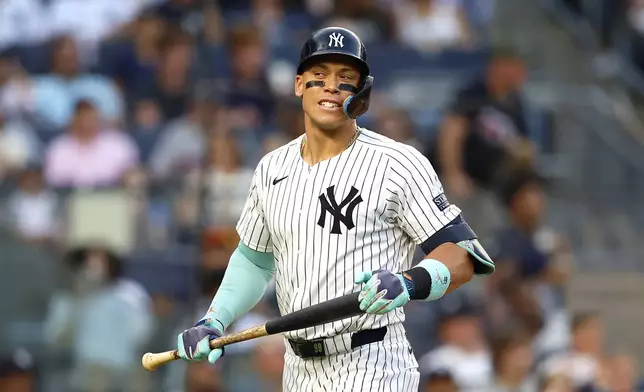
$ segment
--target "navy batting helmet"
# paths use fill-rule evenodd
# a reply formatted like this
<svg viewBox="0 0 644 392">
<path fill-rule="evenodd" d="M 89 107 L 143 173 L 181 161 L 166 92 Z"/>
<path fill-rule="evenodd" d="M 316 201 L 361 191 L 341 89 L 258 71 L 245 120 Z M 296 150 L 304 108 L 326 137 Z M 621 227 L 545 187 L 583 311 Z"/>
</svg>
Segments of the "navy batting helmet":
<svg viewBox="0 0 644 392">
<path fill-rule="evenodd" d="M 350 118 L 354 119 L 365 113 L 368 109 L 371 90 L 374 78 L 370 75 L 370 68 L 368 63 L 365 45 L 355 33 L 347 29 L 339 27 L 326 27 L 314 32 L 304 44 L 301 51 L 297 72 L 300 76 L 314 61 L 321 61 L 330 55 L 339 55 L 344 56 L 354 63 L 361 72 L 361 79 L 358 88 L 348 84 L 340 84 L 339 89 L 355 93 L 346 99 L 343 106 L 345 112 Z"/>
</svg>

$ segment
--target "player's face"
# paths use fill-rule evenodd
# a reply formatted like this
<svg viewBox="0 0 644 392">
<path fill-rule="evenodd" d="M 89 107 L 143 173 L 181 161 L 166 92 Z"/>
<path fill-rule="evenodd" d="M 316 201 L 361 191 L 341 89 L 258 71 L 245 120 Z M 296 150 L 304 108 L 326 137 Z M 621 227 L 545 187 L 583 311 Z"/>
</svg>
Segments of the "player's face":
<svg viewBox="0 0 644 392">
<path fill-rule="evenodd" d="M 295 82 L 295 91 L 297 96 L 302 98 L 304 112 L 316 126 L 323 130 L 332 130 L 340 128 L 348 122 L 353 121 L 345 115 L 343 108 L 343 102 L 354 93 L 339 88 L 342 83 L 358 87 L 361 72 L 351 64 L 334 59 L 333 61 L 327 61 L 314 64 L 305 71 L 302 75 L 298 75 Z"/>
</svg>

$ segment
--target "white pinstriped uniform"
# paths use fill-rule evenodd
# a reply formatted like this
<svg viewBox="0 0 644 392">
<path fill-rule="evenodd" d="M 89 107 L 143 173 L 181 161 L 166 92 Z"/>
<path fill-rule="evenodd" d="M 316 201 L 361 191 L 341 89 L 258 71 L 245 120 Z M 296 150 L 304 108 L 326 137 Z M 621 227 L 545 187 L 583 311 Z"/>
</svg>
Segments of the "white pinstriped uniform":
<svg viewBox="0 0 644 392">
<path fill-rule="evenodd" d="M 446 202 L 438 176 L 426 158 L 413 147 L 397 142 L 362 127 L 355 142 L 340 154 L 310 167 L 302 158 L 300 152 L 302 136 L 264 156 L 257 166 L 247 201 L 237 227 L 241 240 L 252 249 L 263 252 L 273 252 L 276 264 L 276 289 L 280 313 L 286 314 L 315 304 L 360 290 L 360 286 L 354 283 L 355 273 L 380 269 L 399 271 L 410 269 L 416 247 L 459 215 L 461 209 Z M 330 338 L 325 343 L 326 350 L 333 354 L 323 358 L 303 359 L 295 355 L 287 343 L 284 383 L 284 391 L 417 391 L 419 379 L 416 362 L 403 329 L 404 311 L 400 308 L 383 315 L 363 315 L 285 334 L 288 339 L 307 339 Z M 350 350 L 350 333 L 388 326 L 386 340 Z M 331 210 L 341 213 L 336 222 Z M 354 206 L 351 216 L 346 212 Z M 320 218 L 326 207 L 326 216 Z"/>
</svg>

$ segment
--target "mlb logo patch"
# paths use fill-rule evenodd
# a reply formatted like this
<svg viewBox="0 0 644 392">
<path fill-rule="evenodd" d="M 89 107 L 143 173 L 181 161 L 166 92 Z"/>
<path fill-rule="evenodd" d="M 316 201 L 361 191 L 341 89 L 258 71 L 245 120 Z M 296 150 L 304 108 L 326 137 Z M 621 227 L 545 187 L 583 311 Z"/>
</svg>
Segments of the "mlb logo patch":
<svg viewBox="0 0 644 392">
<path fill-rule="evenodd" d="M 450 206 L 450 204 L 446 197 L 444 193 L 443 193 L 433 198 L 433 202 L 435 203 L 437 207 L 440 211 L 444 211 L 446 209 Z"/>
</svg>

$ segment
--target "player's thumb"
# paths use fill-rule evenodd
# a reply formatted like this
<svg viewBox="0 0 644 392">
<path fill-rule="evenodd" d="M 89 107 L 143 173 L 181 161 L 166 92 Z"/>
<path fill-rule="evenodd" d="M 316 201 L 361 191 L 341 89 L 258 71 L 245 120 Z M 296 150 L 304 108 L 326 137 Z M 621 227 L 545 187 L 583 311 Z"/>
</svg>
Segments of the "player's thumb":
<svg viewBox="0 0 644 392">
<path fill-rule="evenodd" d="M 364 283 L 368 282 L 372 275 L 372 272 L 366 271 L 364 272 L 360 272 L 357 274 L 356 274 L 354 282 L 357 284 Z"/>
<path fill-rule="evenodd" d="M 221 349 L 214 349 L 209 353 L 208 358 L 209 363 L 213 364 L 222 356 L 223 352 L 223 350 Z"/>
</svg>

